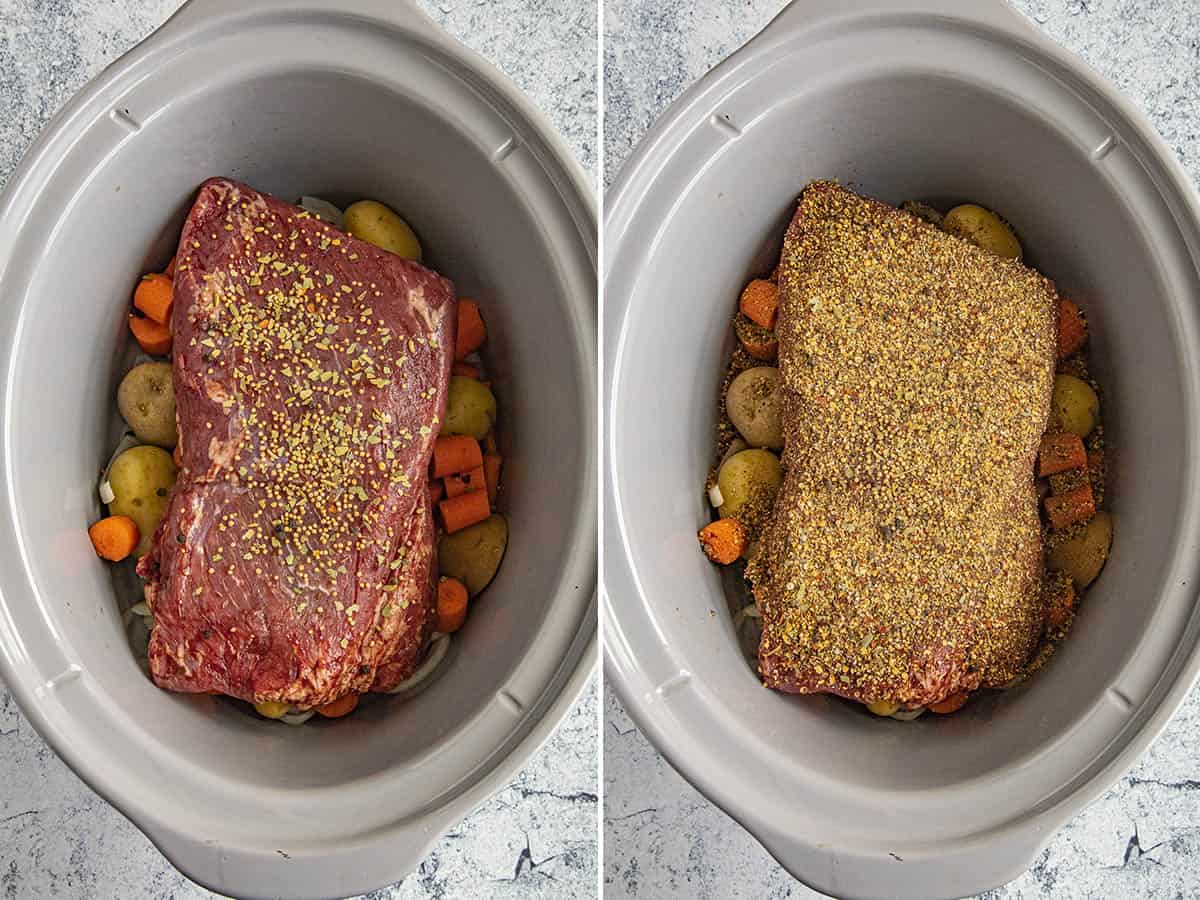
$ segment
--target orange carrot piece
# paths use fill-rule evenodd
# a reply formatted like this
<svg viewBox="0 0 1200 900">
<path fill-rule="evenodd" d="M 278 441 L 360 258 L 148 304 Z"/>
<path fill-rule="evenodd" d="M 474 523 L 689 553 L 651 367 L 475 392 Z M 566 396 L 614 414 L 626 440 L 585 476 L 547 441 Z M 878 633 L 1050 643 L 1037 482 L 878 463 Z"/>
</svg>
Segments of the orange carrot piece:
<svg viewBox="0 0 1200 900">
<path fill-rule="evenodd" d="M 712 522 L 700 530 L 698 537 L 703 551 L 712 562 L 722 565 L 727 565 L 737 560 L 745 550 L 747 545 L 747 536 L 745 528 L 740 521 L 732 518 L 723 518 Z"/>
<path fill-rule="evenodd" d="M 486 434 L 484 440 L 484 449 L 486 453 L 498 453 L 498 447 L 494 429 L 490 429 Z"/>
<path fill-rule="evenodd" d="M 472 491 L 458 496 L 440 501 L 438 505 L 445 529 L 449 533 L 453 533 L 487 519 L 491 512 L 486 491 Z"/>
<path fill-rule="evenodd" d="M 1096 512 L 1090 483 L 1080 487 L 1062 494 L 1047 497 L 1043 503 L 1053 529 L 1063 529 L 1092 518 Z"/>
<path fill-rule="evenodd" d="M 1062 589 L 1055 594 L 1048 606 L 1045 616 L 1045 624 L 1051 628 L 1060 628 L 1066 624 L 1074 607 L 1076 598 L 1073 581 L 1065 579 Z"/>
<path fill-rule="evenodd" d="M 1039 475 L 1043 477 L 1073 469 L 1086 467 L 1088 462 L 1086 451 L 1080 437 L 1072 433 L 1066 432 L 1046 435 L 1042 439 L 1039 451 Z"/>
<path fill-rule="evenodd" d="M 443 482 L 440 480 L 431 480 L 429 487 L 430 504 L 435 505 L 444 497 L 445 493 Z"/>
<path fill-rule="evenodd" d="M 477 303 L 469 299 L 459 299 L 458 309 L 455 360 L 460 361 L 480 347 L 486 341 L 486 327 Z"/>
<path fill-rule="evenodd" d="M 103 518 L 91 526 L 88 530 L 89 537 L 98 556 L 104 559 L 116 562 L 126 558 L 134 551 L 140 538 L 138 526 L 130 517 L 119 515 Z"/>
<path fill-rule="evenodd" d="M 742 345 L 748 354 L 757 359 L 765 361 L 770 361 L 776 358 L 778 350 L 778 343 L 774 340 L 763 342 L 755 341 L 743 336 L 741 340 Z"/>
<path fill-rule="evenodd" d="M 757 324 L 764 328 L 773 329 L 775 325 L 778 311 L 778 289 L 775 283 L 763 279 L 754 279 L 746 285 L 740 297 L 739 308 L 742 313 Z"/>
<path fill-rule="evenodd" d="M 486 490 L 490 504 L 494 509 L 497 499 L 503 459 L 499 453 L 489 452 L 484 455 L 484 477 Z"/>
<path fill-rule="evenodd" d="M 958 692 L 947 697 L 941 701 L 929 705 L 929 710 L 935 713 L 945 715 L 955 712 L 963 707 L 967 702 L 969 695 L 967 692 Z"/>
<path fill-rule="evenodd" d="M 439 437 L 435 442 L 433 450 L 433 477 L 440 478 L 474 469 L 482 465 L 483 460 L 479 442 L 469 435 L 450 435 Z"/>
<path fill-rule="evenodd" d="M 154 321 L 148 318 L 130 314 L 129 319 L 129 327 L 142 350 L 151 356 L 161 356 L 166 355 L 170 352 L 172 340 L 168 326 Z"/>
<path fill-rule="evenodd" d="M 316 712 L 320 715 L 327 718 L 337 718 L 347 715 L 355 709 L 359 702 L 359 695 L 355 693 L 349 693 L 329 703 L 316 708 Z"/>
<path fill-rule="evenodd" d="M 172 279 L 163 274 L 151 273 L 143 276 L 134 292 L 133 305 L 150 319 L 162 325 L 168 325 L 172 306 L 173 286 Z"/>
<path fill-rule="evenodd" d="M 464 584 L 456 578 L 440 577 L 438 585 L 436 607 L 437 618 L 436 631 L 444 633 L 452 633 L 461 628 L 465 621 L 468 604 L 468 591 Z"/>
<path fill-rule="evenodd" d="M 446 497 L 453 498 L 472 491 L 485 490 L 485 474 L 482 465 L 469 471 L 448 476 L 445 480 Z"/>
<path fill-rule="evenodd" d="M 164 270 L 163 274 L 169 278 L 173 279 L 176 269 L 177 256 L 174 254 Z"/>
<path fill-rule="evenodd" d="M 1058 324 L 1057 355 L 1060 360 L 1078 351 L 1087 340 L 1087 329 L 1086 322 L 1078 306 L 1072 301 L 1065 297 L 1060 297 L 1058 303 Z"/>
<path fill-rule="evenodd" d="M 479 368 L 469 363 L 463 362 L 455 362 L 452 366 L 452 375 L 462 376 L 478 380 L 480 377 L 480 372 Z"/>
</svg>

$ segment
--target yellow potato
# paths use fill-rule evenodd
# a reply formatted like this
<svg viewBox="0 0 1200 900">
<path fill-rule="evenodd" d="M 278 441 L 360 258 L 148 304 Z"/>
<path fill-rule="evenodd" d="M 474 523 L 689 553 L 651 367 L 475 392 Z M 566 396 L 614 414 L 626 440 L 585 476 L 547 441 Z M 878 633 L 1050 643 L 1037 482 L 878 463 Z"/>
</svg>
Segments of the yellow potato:
<svg viewBox="0 0 1200 900">
<path fill-rule="evenodd" d="M 732 381 L 727 392 L 726 407 L 729 418 L 749 445 L 780 450 L 783 446 L 779 369 L 768 366 L 760 366 L 745 370 Z"/>
<path fill-rule="evenodd" d="M 496 400 L 490 389 L 476 379 L 464 376 L 452 376 L 449 384 L 446 419 L 441 432 L 450 435 L 470 435 L 481 441 L 496 422 L 497 411 Z"/>
<path fill-rule="evenodd" d="M 1060 374 L 1055 377 L 1051 401 L 1051 424 L 1056 428 L 1085 437 L 1092 431 L 1096 424 L 1099 412 L 1099 401 L 1095 391 L 1088 383 L 1074 376 L 1066 374 Z"/>
<path fill-rule="evenodd" d="M 1047 558 L 1048 568 L 1063 572 L 1070 576 L 1078 589 L 1086 588 L 1099 574 L 1107 559 L 1112 540 L 1113 526 L 1111 514 L 1100 510 L 1086 525 L 1081 534 L 1050 549 Z"/>
<path fill-rule="evenodd" d="M 782 467 L 778 458 L 769 451 L 761 449 L 750 449 L 734 454 L 722 466 L 718 474 L 718 485 L 724 502 L 718 509 L 719 516 L 737 518 L 750 528 L 755 528 L 773 507 L 775 496 L 782 482 Z"/>
<path fill-rule="evenodd" d="M 422 260 L 422 250 L 419 240 L 408 223 L 384 204 L 371 200 L 363 200 L 352 204 L 343 212 L 343 226 L 346 231 L 358 238 L 404 258 L 418 261 Z"/>
<path fill-rule="evenodd" d="M 866 705 L 868 710 L 877 716 L 890 717 L 900 709 L 900 704 L 892 701 L 877 701 Z"/>
<path fill-rule="evenodd" d="M 942 227 L 948 232 L 959 235 L 980 247 L 1002 257 L 1020 259 L 1022 255 L 1022 248 L 1010 227 L 995 213 L 975 204 L 965 204 L 952 208 L 943 218 Z"/>
<path fill-rule="evenodd" d="M 149 550 L 153 535 L 166 508 L 168 495 L 176 479 L 177 471 L 170 454 L 156 446 L 142 445 L 128 449 L 116 458 L 109 469 L 109 481 L 114 497 L 108 505 L 110 515 L 124 515 L 133 519 L 139 528 L 140 539 L 134 553 L 135 558 L 141 557 Z"/>
<path fill-rule="evenodd" d="M 277 701 L 263 701 L 265 702 L 255 704 L 255 709 L 261 716 L 271 719 L 278 719 L 289 712 L 290 708 L 288 704 Z"/>
<path fill-rule="evenodd" d="M 457 532 L 444 535 L 439 542 L 438 559 L 441 574 L 456 578 L 464 583 L 472 597 L 478 594 L 491 582 L 499 567 L 507 545 L 508 531 L 506 520 L 501 515 L 493 514 L 486 520 Z"/>
<path fill-rule="evenodd" d="M 138 365 L 131 369 L 122 380 L 118 389 L 117 400 L 119 411 L 140 441 L 165 447 L 174 447 L 177 442 L 176 417 L 176 404 L 173 389 L 172 368 L 170 364 L 161 362 L 151 362 Z"/>
</svg>

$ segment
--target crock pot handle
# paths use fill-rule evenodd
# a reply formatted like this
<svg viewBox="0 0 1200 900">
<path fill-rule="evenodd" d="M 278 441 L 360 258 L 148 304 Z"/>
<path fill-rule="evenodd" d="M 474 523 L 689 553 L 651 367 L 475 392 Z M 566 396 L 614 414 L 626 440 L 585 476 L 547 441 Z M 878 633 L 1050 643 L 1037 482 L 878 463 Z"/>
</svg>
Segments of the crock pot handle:
<svg viewBox="0 0 1200 900">
<path fill-rule="evenodd" d="M 964 848 L 933 848 L 920 854 L 884 851 L 882 855 L 842 854 L 826 846 L 817 847 L 798 841 L 795 837 L 755 827 L 752 822 L 743 822 L 784 868 L 805 884 L 837 897 L 886 897 L 890 900 L 927 900 L 931 897 L 961 897 L 973 893 L 981 883 L 998 888 L 1023 874 L 1032 864 L 1043 846 L 1056 830 L 1045 823 L 1026 823 L 1011 833 L 978 841 Z"/>
<path fill-rule="evenodd" d="M 845 19 L 857 19 L 892 14 L 919 14 L 924 16 L 972 22 L 1027 37 L 1037 33 L 1036 29 L 1015 9 L 1005 0 L 878 0 L 860 0 L 851 4 L 844 0 L 793 0 L 760 33 L 759 37 L 772 37 Z"/>
<path fill-rule="evenodd" d="M 245 15 L 259 16 L 273 12 L 325 11 L 351 17 L 359 16 L 384 22 L 440 40 L 449 39 L 447 34 L 420 8 L 416 0 L 254 0 L 253 4 L 242 0 L 188 0 L 162 26 L 163 30 L 171 29 L 177 25 L 196 26 L 213 19 Z"/>
</svg>

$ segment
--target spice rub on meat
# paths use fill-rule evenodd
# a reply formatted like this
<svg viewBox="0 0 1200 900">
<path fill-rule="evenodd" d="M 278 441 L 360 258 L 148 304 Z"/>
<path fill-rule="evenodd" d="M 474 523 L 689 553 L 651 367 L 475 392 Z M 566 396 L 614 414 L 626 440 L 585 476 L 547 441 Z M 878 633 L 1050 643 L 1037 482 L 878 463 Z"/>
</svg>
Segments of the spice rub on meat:
<svg viewBox="0 0 1200 900">
<path fill-rule="evenodd" d="M 433 622 L 434 536 L 427 487 L 427 466 L 444 414 L 455 336 L 456 299 L 452 283 L 430 271 L 336 230 L 302 210 L 228 179 L 213 179 L 203 184 L 180 237 L 174 286 L 174 381 L 183 468 L 150 551 L 138 564 L 155 622 L 148 655 L 156 684 L 177 691 L 222 693 L 253 702 L 280 701 L 303 709 L 404 679 L 418 663 Z"/>
<path fill-rule="evenodd" d="M 1038 640 L 1044 614 L 1040 594 L 1043 550 L 1033 472 L 1038 447 L 1047 423 L 1055 366 L 1056 292 L 1052 282 L 1017 262 L 997 257 L 900 211 L 828 182 L 806 187 L 785 240 L 780 272 L 779 363 L 782 377 L 785 479 L 748 574 L 764 621 L 758 664 L 766 686 L 790 692 L 830 692 L 862 702 L 935 703 L 957 692 L 1004 685 L 1018 675 Z"/>
</svg>

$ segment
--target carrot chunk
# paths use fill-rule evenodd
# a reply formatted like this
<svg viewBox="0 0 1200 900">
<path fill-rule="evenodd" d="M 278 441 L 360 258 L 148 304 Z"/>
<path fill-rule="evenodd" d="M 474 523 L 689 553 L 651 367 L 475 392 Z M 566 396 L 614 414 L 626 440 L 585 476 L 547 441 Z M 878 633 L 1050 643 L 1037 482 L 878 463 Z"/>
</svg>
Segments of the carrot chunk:
<svg viewBox="0 0 1200 900">
<path fill-rule="evenodd" d="M 484 473 L 485 485 L 490 505 L 494 508 L 497 500 L 502 466 L 502 457 L 499 453 L 489 452 L 484 455 Z"/>
<path fill-rule="evenodd" d="M 455 360 L 460 361 L 468 355 L 478 349 L 486 341 L 486 327 L 477 303 L 469 299 L 459 299 L 458 309 L 457 329 L 455 355 Z"/>
<path fill-rule="evenodd" d="M 700 530 L 698 537 L 703 551 L 712 562 L 722 565 L 727 565 L 737 560 L 745 550 L 747 545 L 747 533 L 741 522 L 732 518 L 723 518 L 712 522 Z"/>
<path fill-rule="evenodd" d="M 462 376 L 478 380 L 480 377 L 480 372 L 479 368 L 469 363 L 463 362 L 455 362 L 452 366 L 452 375 Z"/>
<path fill-rule="evenodd" d="M 430 481 L 429 490 L 429 497 L 431 505 L 436 505 L 445 495 L 445 490 L 442 480 L 434 480 Z"/>
<path fill-rule="evenodd" d="M 168 326 L 172 307 L 173 285 L 172 279 L 162 274 L 152 273 L 143 276 L 134 292 L 133 305 L 152 321 Z"/>
<path fill-rule="evenodd" d="M 1088 462 L 1087 454 L 1080 437 L 1074 433 L 1065 432 L 1043 436 L 1039 451 L 1039 475 L 1044 477 L 1068 470 L 1087 467 Z"/>
<path fill-rule="evenodd" d="M 778 311 L 778 288 L 772 281 L 761 279 L 754 279 L 744 288 L 739 301 L 739 308 L 742 313 L 761 327 L 768 329 L 774 329 Z"/>
<path fill-rule="evenodd" d="M 1090 485 L 1087 484 L 1062 494 L 1048 496 L 1043 503 L 1053 529 L 1063 529 L 1092 518 L 1095 513 L 1094 499 Z"/>
<path fill-rule="evenodd" d="M 1048 628 L 1061 628 L 1067 623 L 1074 608 L 1076 598 L 1074 585 L 1070 578 L 1064 578 L 1051 596 L 1047 605 L 1045 616 L 1045 622 Z"/>
<path fill-rule="evenodd" d="M 1080 309 L 1073 301 L 1065 297 L 1060 297 L 1058 303 L 1058 323 L 1057 354 L 1058 358 L 1062 359 L 1078 351 L 1087 340 L 1087 329 L 1086 322 Z"/>
<path fill-rule="evenodd" d="M 445 482 L 446 497 L 453 498 L 472 491 L 485 490 L 485 473 L 482 465 L 466 472 L 454 474 L 446 477 Z"/>
<path fill-rule="evenodd" d="M 739 314 L 734 321 L 734 331 L 743 348 L 754 358 L 766 361 L 774 360 L 777 354 L 778 346 L 774 332 L 756 323 L 743 314 Z"/>
<path fill-rule="evenodd" d="M 473 491 L 442 500 L 438 505 L 446 532 L 453 533 L 487 519 L 491 512 L 486 491 Z"/>
<path fill-rule="evenodd" d="M 969 695 L 967 692 L 958 692 L 936 703 L 928 705 L 929 710 L 935 713 L 944 715 L 955 712 L 963 707 L 967 702 Z"/>
<path fill-rule="evenodd" d="M 483 461 L 479 443 L 476 439 L 468 435 L 440 436 L 435 442 L 433 450 L 433 477 L 440 478 L 474 469 L 481 466 Z"/>
<path fill-rule="evenodd" d="M 438 585 L 436 605 L 437 618 L 436 631 L 449 634 L 456 631 L 464 625 L 468 604 L 468 591 L 464 584 L 456 578 L 440 577 Z"/>
<path fill-rule="evenodd" d="M 131 314 L 129 318 L 129 327 L 142 350 L 151 356 L 161 356 L 166 355 L 170 352 L 172 340 L 168 325 L 158 323 L 151 319 Z"/>
<path fill-rule="evenodd" d="M 140 538 L 138 526 L 132 518 L 122 515 L 116 515 L 101 519 L 89 528 L 88 533 L 97 555 L 104 559 L 115 562 L 125 559 L 134 551 Z"/>
<path fill-rule="evenodd" d="M 173 279 L 176 270 L 177 256 L 174 254 L 164 270 L 163 274 L 169 278 Z"/>
<path fill-rule="evenodd" d="M 359 695 L 355 693 L 349 693 L 329 703 L 316 708 L 316 712 L 320 715 L 327 718 L 337 718 L 347 715 L 355 709 L 359 702 Z"/>
</svg>

